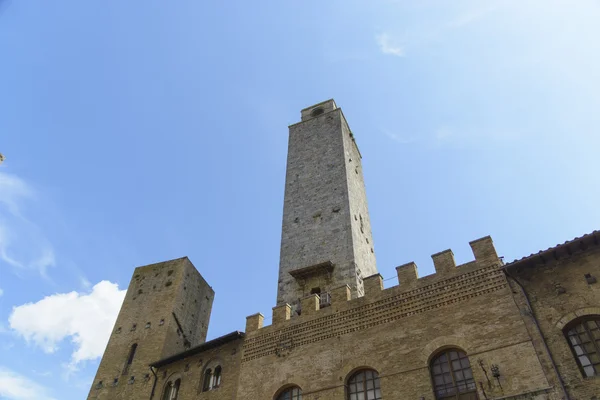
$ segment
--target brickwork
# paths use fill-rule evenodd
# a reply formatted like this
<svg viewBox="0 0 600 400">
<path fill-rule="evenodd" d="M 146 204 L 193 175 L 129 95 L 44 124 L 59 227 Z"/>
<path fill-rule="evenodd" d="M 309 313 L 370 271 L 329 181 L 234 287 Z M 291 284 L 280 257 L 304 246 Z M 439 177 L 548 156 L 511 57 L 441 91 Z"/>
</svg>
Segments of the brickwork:
<svg viewBox="0 0 600 400">
<path fill-rule="evenodd" d="M 376 272 L 371 231 L 364 186 L 360 154 L 341 110 L 331 100 L 302 110 L 302 122 L 289 126 L 289 141 L 283 217 L 277 304 L 287 303 L 294 306 L 315 288 L 323 292 L 344 284 L 349 284 L 353 298 L 362 295 L 362 278 Z M 320 269 L 294 277 L 289 272 L 322 264 L 330 261 L 332 270 Z M 322 110 L 320 114 L 314 116 L 315 110 Z"/>
<path fill-rule="evenodd" d="M 136 269 L 88 399 L 166 400 L 165 389 L 177 381 L 178 394 L 168 400 L 274 400 L 283 389 L 296 385 L 302 389 L 302 400 L 348 400 L 347 382 L 354 373 L 368 367 L 379 375 L 382 397 L 386 400 L 436 400 L 432 363 L 442 352 L 456 349 L 467 354 L 477 400 L 595 400 L 600 397 L 600 376 L 584 378 L 564 332 L 586 317 L 600 316 L 600 236 L 596 232 L 505 265 L 500 259 L 489 235 L 470 242 L 474 260 L 457 266 L 451 249 L 431 255 L 436 273 L 420 278 L 414 261 L 397 267 L 398 285 L 384 289 L 382 276 L 377 274 L 359 152 L 342 112 L 331 99 L 301 111 L 301 122 L 291 126 L 285 196 L 277 305 L 272 310 L 271 325 L 265 326 L 265 317 L 260 312 L 246 317 L 245 334 L 237 332 L 205 342 L 214 293 L 186 257 Z M 207 369 L 213 371 L 221 369 L 221 381 L 207 389 L 204 384 Z M 130 366 L 128 361 L 132 344 L 138 345 Z"/>
<path fill-rule="evenodd" d="M 187 258 L 173 260 L 137 268 L 135 270 L 114 328 L 87 399 L 124 399 L 149 398 L 151 390 L 151 373 L 148 366 L 152 361 L 178 353 L 203 342 L 206 337 L 214 293 Z M 135 352 L 131 358 L 131 364 L 127 365 L 133 344 L 137 344 Z"/>
<path fill-rule="evenodd" d="M 509 271 L 523 286 L 529 298 L 533 314 L 539 322 L 540 328 L 569 394 L 575 399 L 591 399 L 593 395 L 600 396 L 600 377 L 590 378 L 584 377 L 569 346 L 564 330 L 571 323 L 582 317 L 591 316 L 600 316 L 600 283 L 588 283 L 585 276 L 587 274 L 600 279 L 600 248 L 595 244 L 583 250 L 575 243 L 570 250 L 573 254 L 553 254 L 541 259 L 536 259 L 522 266 L 517 264 Z M 540 339 L 538 347 L 541 354 L 545 353 Z M 550 375 L 551 373 L 551 364 L 547 362 Z"/>
<path fill-rule="evenodd" d="M 238 379 L 240 368 L 240 360 L 242 340 L 239 339 L 179 360 L 162 367 L 157 368 L 157 380 L 155 398 L 162 399 L 167 384 L 180 378 L 181 382 L 178 399 L 185 400 L 185 399 L 206 400 L 235 399 L 238 386 Z M 222 370 L 222 377 L 219 386 L 205 391 L 203 390 L 204 376 L 207 369 L 215 370 L 219 365 Z"/>
</svg>

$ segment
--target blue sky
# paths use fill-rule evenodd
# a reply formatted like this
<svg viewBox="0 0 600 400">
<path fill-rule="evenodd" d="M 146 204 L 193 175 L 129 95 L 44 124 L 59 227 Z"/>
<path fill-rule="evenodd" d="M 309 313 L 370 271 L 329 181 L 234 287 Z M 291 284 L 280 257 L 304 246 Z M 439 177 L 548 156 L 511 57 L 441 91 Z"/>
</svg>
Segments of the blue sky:
<svg viewBox="0 0 600 400">
<path fill-rule="evenodd" d="M 434 272 L 430 255 L 451 247 L 459 264 L 472 258 L 467 242 L 491 234 L 500 255 L 509 261 L 599 228 L 600 70 L 600 4 L 596 1 L 359 1 L 353 0 L 248 2 L 156 1 L 0 0 L 0 151 L 7 159 L 0 166 L 0 399 L 72 400 L 85 398 L 134 267 L 187 255 L 216 291 L 209 338 L 244 328 L 246 316 L 259 311 L 267 315 L 275 303 L 288 125 L 299 121 L 302 108 L 333 97 L 344 110 L 362 153 L 379 271 L 386 278 L 395 277 L 395 266 L 415 260 L 421 276 Z"/>
</svg>

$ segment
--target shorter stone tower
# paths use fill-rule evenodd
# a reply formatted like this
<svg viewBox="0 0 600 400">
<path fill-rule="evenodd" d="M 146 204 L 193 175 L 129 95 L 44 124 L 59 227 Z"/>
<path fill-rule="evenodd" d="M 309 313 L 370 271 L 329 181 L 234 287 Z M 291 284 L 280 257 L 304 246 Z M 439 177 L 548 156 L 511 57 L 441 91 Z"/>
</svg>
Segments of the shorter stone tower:
<svg viewBox="0 0 600 400">
<path fill-rule="evenodd" d="M 205 342 L 214 296 L 214 292 L 186 256 L 182 258 L 136 268 L 112 333 L 97 372 L 94 384 L 87 399 L 125 399 L 129 400 L 148 399 L 153 389 L 154 380 L 149 367 L 151 363 L 178 353 Z M 139 386 L 140 381 L 147 383 Z"/>
</svg>

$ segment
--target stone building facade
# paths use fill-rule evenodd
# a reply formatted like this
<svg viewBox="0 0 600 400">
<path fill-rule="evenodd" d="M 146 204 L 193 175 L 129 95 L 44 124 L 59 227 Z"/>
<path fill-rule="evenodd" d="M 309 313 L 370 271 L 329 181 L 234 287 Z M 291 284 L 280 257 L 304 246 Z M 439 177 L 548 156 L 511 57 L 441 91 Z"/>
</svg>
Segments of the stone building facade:
<svg viewBox="0 0 600 400">
<path fill-rule="evenodd" d="M 451 249 L 432 255 L 436 273 L 420 278 L 414 262 L 397 267 L 398 284 L 384 290 L 382 277 L 377 272 L 359 150 L 341 110 L 331 99 L 301 111 L 301 122 L 290 127 L 277 301 L 272 311 L 272 325 L 264 326 L 264 315 L 259 313 L 247 317 L 245 332 L 236 332 L 205 342 L 214 293 L 187 258 L 137 268 L 87 399 L 168 400 L 329 400 L 546 399 L 597 400 L 600 396 L 600 283 L 600 232 L 595 232 L 506 264 L 498 256 L 490 236 L 471 241 L 473 261 L 456 266 Z"/>
</svg>

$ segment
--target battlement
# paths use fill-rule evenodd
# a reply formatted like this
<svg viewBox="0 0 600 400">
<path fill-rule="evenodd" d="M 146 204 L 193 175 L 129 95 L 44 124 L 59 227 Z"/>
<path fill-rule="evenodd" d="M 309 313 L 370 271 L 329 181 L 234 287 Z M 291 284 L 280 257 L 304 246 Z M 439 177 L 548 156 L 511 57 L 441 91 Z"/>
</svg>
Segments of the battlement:
<svg viewBox="0 0 600 400">
<path fill-rule="evenodd" d="M 322 303 L 318 294 L 313 294 L 301 299 L 301 315 L 293 315 L 292 308 L 288 303 L 273 308 L 272 324 L 264 327 L 262 315 L 256 314 L 247 318 L 246 337 L 244 360 L 251 360 L 275 350 L 264 348 L 270 341 L 262 339 L 272 336 L 296 336 L 294 343 L 299 344 L 303 342 L 303 337 L 310 337 L 312 341 L 317 336 L 336 334 L 340 335 L 352 331 L 348 326 L 353 324 L 354 319 L 358 329 L 395 320 L 456 303 L 499 290 L 506 287 L 506 281 L 500 267 L 502 263 L 498 257 L 491 238 L 487 236 L 469 243 L 476 260 L 457 266 L 451 250 L 446 250 L 432 255 L 436 273 L 419 279 L 416 263 L 412 262 L 397 267 L 398 285 L 384 289 L 382 276 L 378 273 L 363 279 L 365 295 L 359 298 L 351 299 L 350 286 L 344 285 L 330 290 L 330 300 L 327 307 L 320 308 Z M 318 332 L 311 332 L 311 327 L 315 327 Z M 334 333 L 325 334 L 326 330 Z"/>
</svg>

